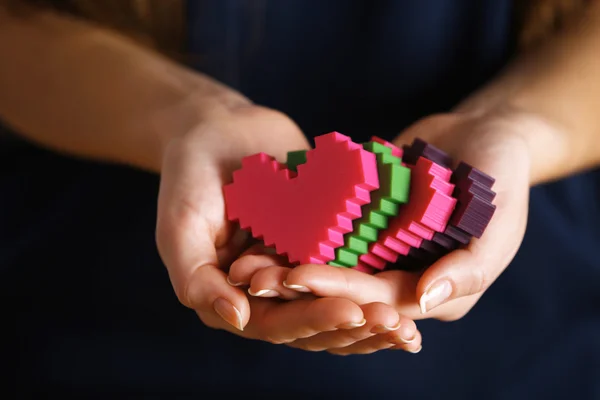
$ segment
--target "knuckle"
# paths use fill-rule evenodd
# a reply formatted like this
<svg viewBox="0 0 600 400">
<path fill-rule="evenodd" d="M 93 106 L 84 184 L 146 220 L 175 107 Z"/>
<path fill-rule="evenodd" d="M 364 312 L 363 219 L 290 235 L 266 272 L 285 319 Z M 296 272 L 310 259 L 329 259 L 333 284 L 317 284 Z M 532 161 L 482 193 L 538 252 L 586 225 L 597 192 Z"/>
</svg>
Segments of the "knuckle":
<svg viewBox="0 0 600 400">
<path fill-rule="evenodd" d="M 477 285 L 477 289 L 475 293 L 480 293 L 486 291 L 491 285 L 493 280 L 489 277 L 489 274 L 486 269 L 482 268 L 481 268 L 476 275 L 477 277 L 476 281 Z"/>
<path fill-rule="evenodd" d="M 482 267 L 470 271 L 470 278 L 465 281 L 463 287 L 458 291 L 461 292 L 461 296 L 467 296 L 479 294 L 485 292 L 491 285 L 493 281 L 490 276 L 486 268 Z"/>
</svg>

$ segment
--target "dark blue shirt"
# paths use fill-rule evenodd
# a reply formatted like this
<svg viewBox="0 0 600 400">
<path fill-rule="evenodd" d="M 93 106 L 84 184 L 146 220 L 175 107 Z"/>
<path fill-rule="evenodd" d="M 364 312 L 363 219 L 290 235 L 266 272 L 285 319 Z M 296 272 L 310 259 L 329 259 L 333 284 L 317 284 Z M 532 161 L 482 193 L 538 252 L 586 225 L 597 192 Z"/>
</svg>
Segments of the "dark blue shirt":
<svg viewBox="0 0 600 400">
<path fill-rule="evenodd" d="M 455 323 L 419 322 L 424 338 L 422 353 L 382 352 L 368 356 L 335 357 L 324 353 L 311 353 L 244 339 L 203 327 L 193 312 L 178 305 L 153 243 L 158 178 L 137 171 L 66 158 L 30 147 L 0 159 L 0 266 L 6 338 L 2 348 L 10 385 L 23 393 L 37 392 L 111 398 L 123 393 L 170 398 L 212 398 L 224 394 L 262 398 L 344 398 L 467 399 L 600 398 L 600 239 L 600 180 L 596 171 L 532 189 L 528 234 L 515 260 L 467 317 Z M 188 2 L 189 50 L 195 67 L 238 89 L 258 103 L 282 110 L 295 119 L 310 137 L 335 130 L 363 140 L 375 134 L 390 138 L 422 116 L 447 110 L 496 74 L 513 54 L 511 0 L 404 0 L 193 0 Z"/>
</svg>

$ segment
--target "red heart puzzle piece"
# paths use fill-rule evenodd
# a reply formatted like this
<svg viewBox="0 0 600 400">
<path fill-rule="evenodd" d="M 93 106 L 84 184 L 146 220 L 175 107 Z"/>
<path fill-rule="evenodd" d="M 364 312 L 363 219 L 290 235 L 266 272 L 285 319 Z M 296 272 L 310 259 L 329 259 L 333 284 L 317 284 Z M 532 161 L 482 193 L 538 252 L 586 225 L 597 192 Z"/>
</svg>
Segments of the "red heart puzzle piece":
<svg viewBox="0 0 600 400">
<path fill-rule="evenodd" d="M 234 172 L 232 183 L 224 187 L 228 220 L 239 222 L 242 229 L 250 230 L 254 238 L 262 239 L 266 246 L 273 246 L 278 254 L 287 256 L 290 262 L 303 264 L 312 263 L 322 264 L 335 259 L 335 249 L 344 245 L 344 234 L 353 230 L 352 221 L 361 216 L 361 206 L 370 202 L 370 192 L 379 187 L 379 182 L 375 155 L 352 141 L 346 136 L 336 132 L 315 137 L 315 149 L 307 151 L 306 163 L 299 165 L 296 174 L 270 156 L 260 153 L 243 159 L 241 169 Z"/>
</svg>

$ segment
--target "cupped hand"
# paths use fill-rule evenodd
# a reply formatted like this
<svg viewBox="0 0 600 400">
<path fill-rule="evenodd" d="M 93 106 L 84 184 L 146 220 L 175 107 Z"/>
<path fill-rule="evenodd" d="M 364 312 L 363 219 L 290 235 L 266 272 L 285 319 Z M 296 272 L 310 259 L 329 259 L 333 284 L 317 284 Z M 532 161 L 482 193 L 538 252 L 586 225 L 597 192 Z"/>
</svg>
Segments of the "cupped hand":
<svg viewBox="0 0 600 400">
<path fill-rule="evenodd" d="M 343 354 L 343 347 L 355 346 L 350 350 L 366 352 L 393 346 L 401 348 L 406 344 L 396 337 L 400 333 L 412 340 L 410 346 L 418 345 L 419 339 L 413 321 L 403 321 L 403 329 L 390 329 L 398 325 L 400 318 L 393 307 L 382 305 L 357 305 L 351 300 L 340 298 L 320 298 L 310 295 L 296 295 L 293 301 L 283 302 L 279 299 L 250 296 L 244 288 L 233 285 L 227 279 L 227 270 L 231 262 L 249 247 L 249 237 L 226 221 L 223 185 L 229 182 L 233 171 L 240 167 L 243 156 L 264 152 L 284 161 L 289 150 L 309 148 L 307 140 L 295 123 L 282 113 L 252 104 L 209 111 L 197 127 L 184 135 L 172 138 L 164 150 L 158 206 L 156 237 L 159 252 L 167 269 L 176 294 L 182 304 L 194 310 L 207 326 L 228 331 L 247 338 L 279 343 L 290 343 L 298 340 L 296 347 L 314 350 L 336 349 Z M 358 340 L 372 337 L 370 330 L 387 333 L 377 344 L 374 339 L 358 350 L 355 344 Z M 331 338 L 340 333 L 341 340 Z"/>
<path fill-rule="evenodd" d="M 239 167 L 242 157 L 263 151 L 284 160 L 288 149 L 310 147 L 299 128 L 285 115 L 267 108 L 244 103 L 235 106 L 199 109 L 200 121 L 194 128 L 182 135 L 171 138 L 165 147 L 162 165 L 157 217 L 156 239 L 159 252 L 167 269 L 176 294 L 182 304 L 197 311 L 201 319 L 209 325 L 215 325 L 216 315 L 240 332 L 250 319 L 250 307 L 244 291 L 228 285 L 224 269 L 248 245 L 248 236 L 226 221 L 223 185 L 229 182 L 233 171 Z"/>
<path fill-rule="evenodd" d="M 283 280 L 289 271 L 289 266 L 284 258 L 272 254 L 260 244 L 255 244 L 243 253 L 232 265 L 233 273 L 228 276 L 228 283 L 235 287 L 244 288 L 251 297 L 252 319 L 257 318 L 263 321 L 272 321 L 272 328 L 281 332 L 283 336 L 268 338 L 272 343 L 284 343 L 291 347 L 312 351 L 326 351 L 336 355 L 366 354 L 388 349 L 404 350 L 415 354 L 421 350 L 421 335 L 413 321 L 398 314 L 393 306 L 379 302 L 364 302 L 359 306 L 353 301 L 348 305 L 348 299 L 329 297 L 317 297 L 304 291 L 282 285 Z M 352 322 L 341 322 L 345 313 L 348 317 L 359 308 L 362 313 L 362 322 L 355 318 Z M 245 279 L 239 272 L 255 271 Z M 274 299 L 286 300 L 272 303 Z"/>
<path fill-rule="evenodd" d="M 395 270 L 385 271 L 372 276 L 354 270 L 320 265 L 302 265 L 292 269 L 272 266 L 272 256 L 264 255 L 248 260 L 240 259 L 231 266 L 230 277 L 240 282 L 251 282 L 253 291 L 287 289 L 322 297 L 345 298 L 361 305 L 376 302 L 394 306 L 398 313 L 410 319 L 434 318 L 447 321 L 461 318 L 472 308 L 483 294 L 512 261 L 523 239 L 527 220 L 530 180 L 530 152 L 522 136 L 537 130 L 537 134 L 552 134 L 550 126 L 533 116 L 508 112 L 480 115 L 457 113 L 436 115 L 417 122 L 394 141 L 396 145 L 410 144 L 414 138 L 418 137 L 448 152 L 455 161 L 463 160 L 497 179 L 493 188 L 497 195 L 494 201 L 498 209 L 480 240 L 474 238 L 468 246 L 449 253 L 420 274 Z"/>
</svg>

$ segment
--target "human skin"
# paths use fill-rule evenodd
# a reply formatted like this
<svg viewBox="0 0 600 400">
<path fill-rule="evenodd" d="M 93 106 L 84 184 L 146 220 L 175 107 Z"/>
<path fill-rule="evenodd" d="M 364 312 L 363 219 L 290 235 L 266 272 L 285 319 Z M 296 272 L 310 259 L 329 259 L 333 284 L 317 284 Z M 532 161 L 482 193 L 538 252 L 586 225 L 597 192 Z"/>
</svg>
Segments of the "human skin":
<svg viewBox="0 0 600 400">
<path fill-rule="evenodd" d="M 495 185 L 497 211 L 483 236 L 473 240 L 467 247 L 448 254 L 421 274 L 398 271 L 383 272 L 372 276 L 352 270 L 318 265 L 304 265 L 291 269 L 272 266 L 271 255 L 238 258 L 230 270 L 230 281 L 249 284 L 251 293 L 273 290 L 291 289 L 321 297 L 347 298 L 358 304 L 377 302 L 393 305 L 400 314 L 415 320 L 431 318 L 452 322 L 465 316 L 513 259 L 522 241 L 526 227 L 530 187 L 600 166 L 600 56 L 600 2 L 592 1 L 586 12 L 569 27 L 535 50 L 521 55 L 494 80 L 460 104 L 451 112 L 428 117 L 413 124 L 394 141 L 396 145 L 410 144 L 414 138 L 419 137 L 446 151 L 456 160 L 464 160 L 497 179 Z M 299 340 L 289 346 L 304 347 L 303 341 Z"/>
<path fill-rule="evenodd" d="M 244 156 L 263 151 L 283 160 L 290 149 L 308 148 L 308 142 L 296 124 L 282 113 L 254 104 L 242 95 L 205 75 L 188 69 L 116 33 L 64 15 L 34 10 L 25 17 L 16 16 L 0 8 L 0 53 L 4 61 L 0 63 L 0 118 L 26 140 L 65 155 L 124 165 L 160 174 L 161 181 L 158 204 L 156 236 L 158 249 L 168 271 L 174 290 L 182 304 L 194 310 L 206 325 L 248 338 L 280 343 L 303 339 L 311 349 L 337 349 L 355 345 L 353 352 L 371 352 L 383 347 L 419 351 L 421 339 L 414 322 L 399 315 L 393 306 L 376 302 L 359 305 L 348 299 L 321 298 L 288 290 L 289 302 L 251 296 L 244 289 L 228 284 L 226 271 L 231 262 L 248 246 L 248 238 L 225 220 L 222 188 Z"/>
</svg>

